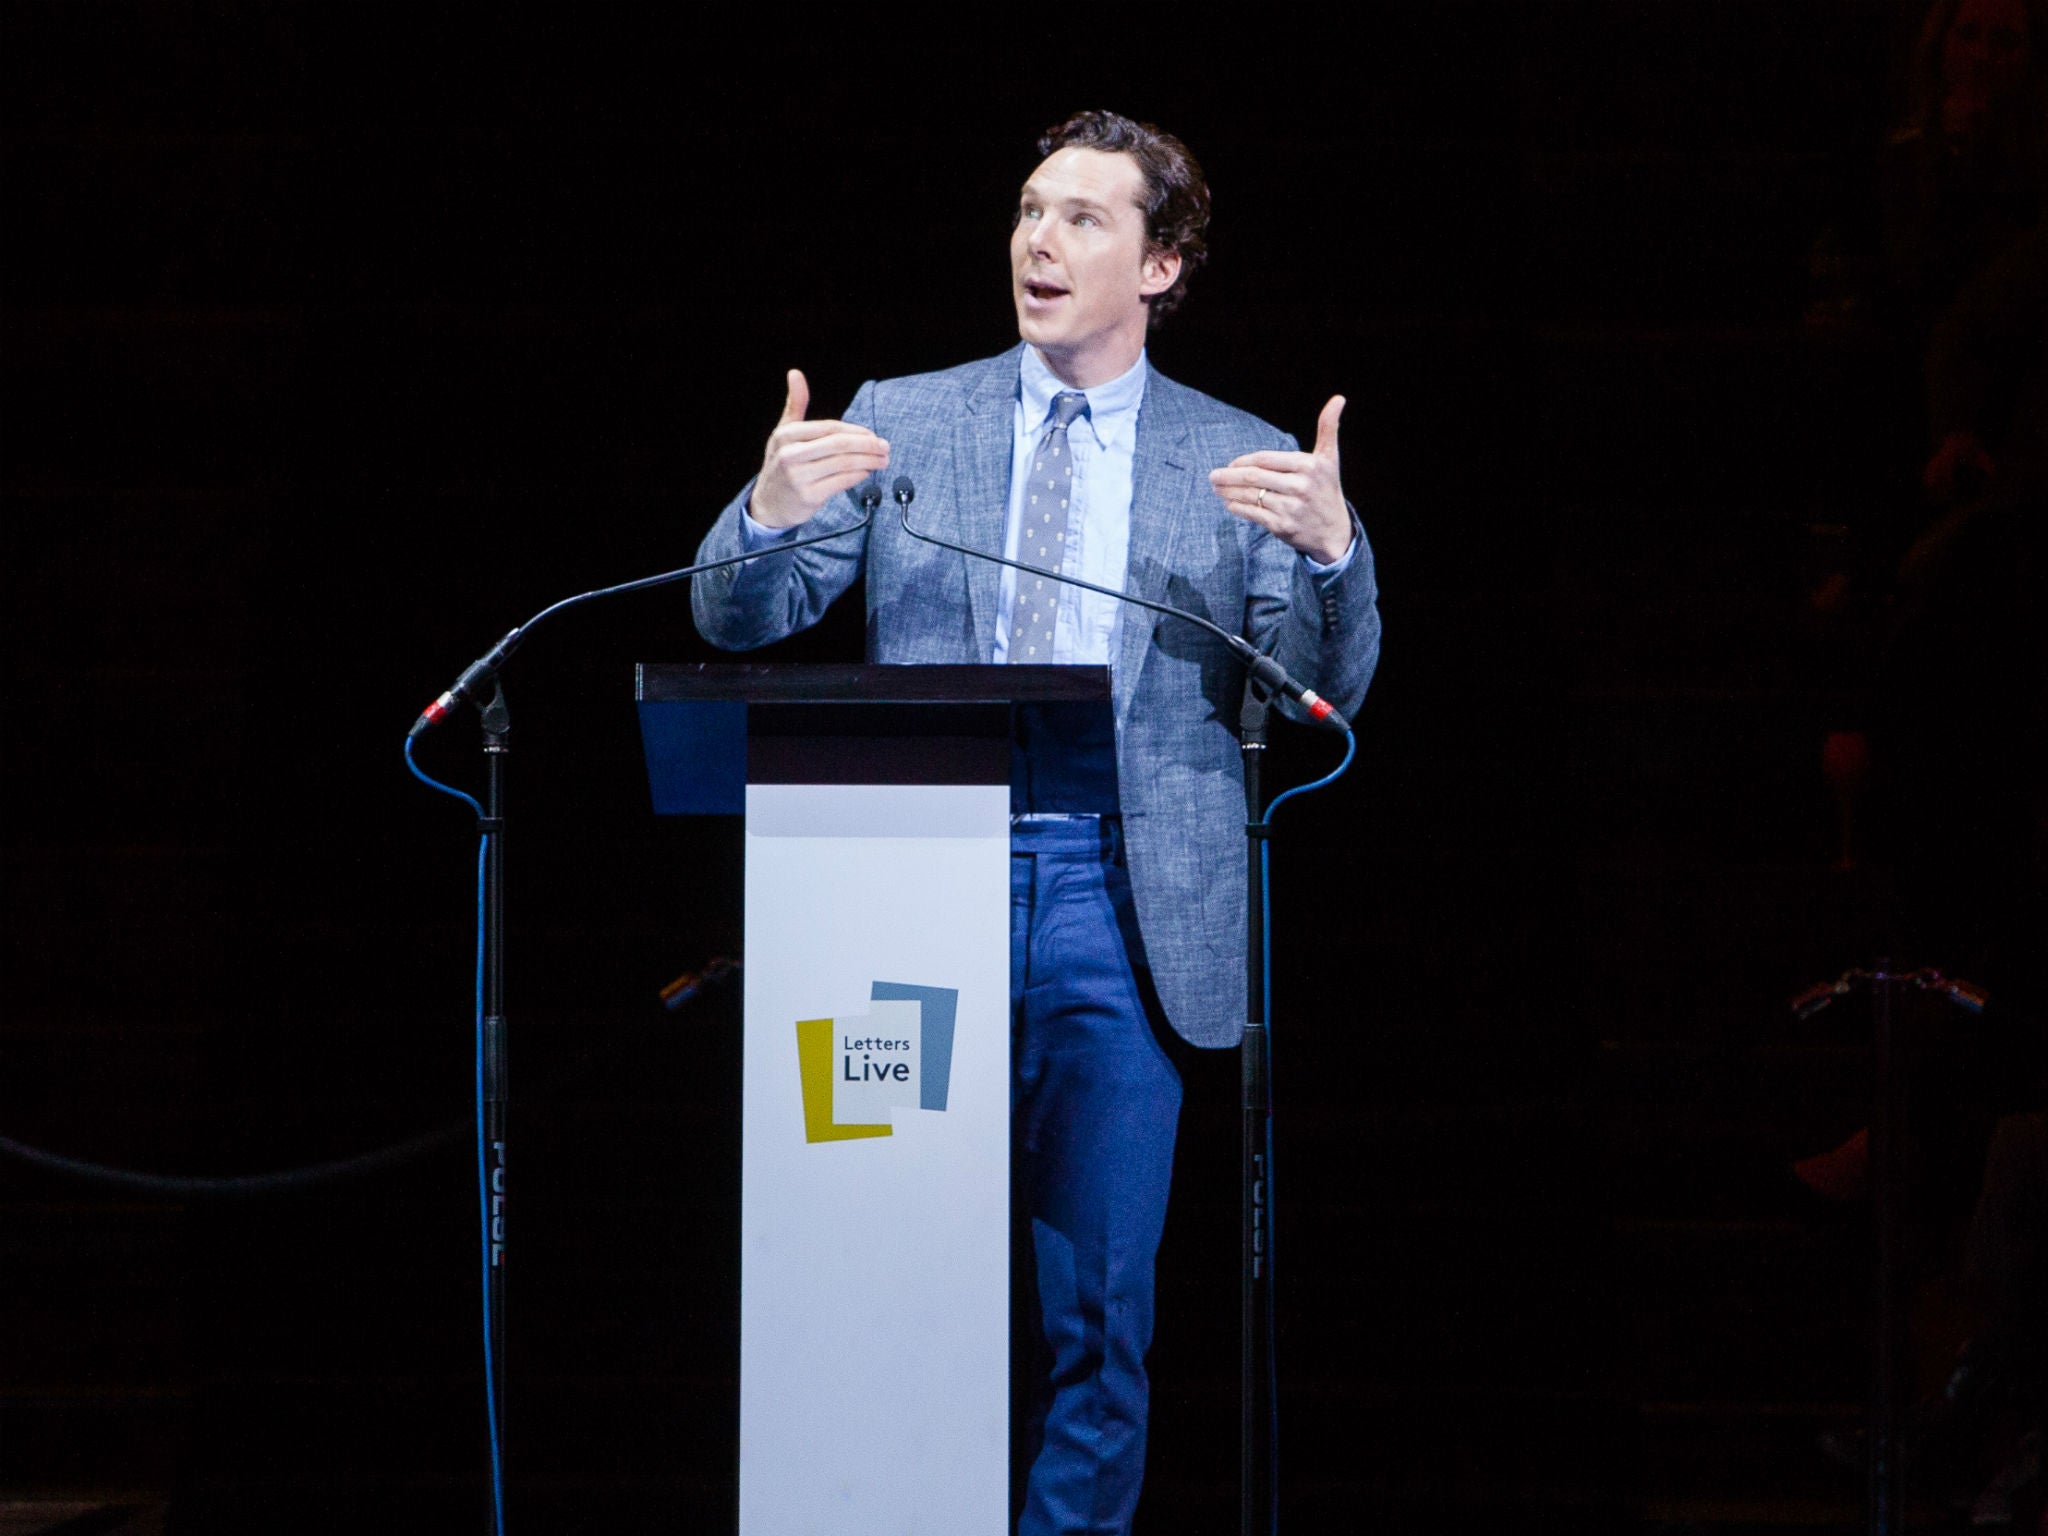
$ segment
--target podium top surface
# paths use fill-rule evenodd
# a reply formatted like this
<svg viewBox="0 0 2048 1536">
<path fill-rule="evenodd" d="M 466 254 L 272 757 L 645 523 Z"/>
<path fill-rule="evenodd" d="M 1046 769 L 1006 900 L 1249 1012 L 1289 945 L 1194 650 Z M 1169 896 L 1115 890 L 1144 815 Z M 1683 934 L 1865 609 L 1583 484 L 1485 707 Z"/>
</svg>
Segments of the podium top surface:
<svg viewBox="0 0 2048 1536">
<path fill-rule="evenodd" d="M 767 703 L 927 703 L 1108 702 L 1111 695 L 1108 668 L 1099 666 L 1057 665 L 694 664 L 637 664 L 636 703 L 719 700 Z"/>
</svg>

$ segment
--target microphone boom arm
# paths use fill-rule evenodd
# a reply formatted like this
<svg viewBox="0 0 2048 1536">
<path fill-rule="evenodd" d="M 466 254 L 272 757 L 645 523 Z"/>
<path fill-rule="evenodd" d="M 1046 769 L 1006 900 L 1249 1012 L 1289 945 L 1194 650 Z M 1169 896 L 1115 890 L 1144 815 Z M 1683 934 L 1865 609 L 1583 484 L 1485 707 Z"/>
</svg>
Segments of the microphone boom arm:
<svg viewBox="0 0 2048 1536">
<path fill-rule="evenodd" d="M 588 601 L 665 585 L 719 569 L 850 536 L 867 528 L 882 497 L 878 486 L 864 486 L 860 499 L 864 514 L 858 522 L 846 528 L 781 544 L 765 549 L 719 559 L 580 593 L 553 603 L 501 638 L 490 650 L 464 670 L 455 683 L 420 715 L 408 734 L 413 739 L 441 721 L 461 703 L 477 696 L 496 674 L 513 651 L 536 625 L 561 611 Z"/>
<path fill-rule="evenodd" d="M 907 476 L 899 476 L 891 490 L 906 535 L 936 546 L 1127 602 L 1198 626 L 1217 636 L 1242 660 L 1255 680 L 1270 690 L 1280 692 L 1300 703 L 1315 720 L 1346 732 L 1350 724 L 1329 702 L 1293 679 L 1278 662 L 1243 639 L 1202 616 L 1163 603 L 952 542 L 910 527 L 907 511 L 915 495 L 915 487 Z"/>
</svg>

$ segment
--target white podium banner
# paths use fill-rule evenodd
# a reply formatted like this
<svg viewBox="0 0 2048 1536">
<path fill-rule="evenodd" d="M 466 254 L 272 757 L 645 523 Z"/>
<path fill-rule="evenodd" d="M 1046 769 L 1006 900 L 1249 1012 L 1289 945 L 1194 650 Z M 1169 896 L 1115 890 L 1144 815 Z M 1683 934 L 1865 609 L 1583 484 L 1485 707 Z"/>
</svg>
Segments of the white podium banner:
<svg viewBox="0 0 2048 1536">
<path fill-rule="evenodd" d="M 746 816 L 739 1529 L 743 1536 L 1000 1536 L 1008 1528 L 1009 1362 L 1009 787 L 749 785 Z"/>
</svg>

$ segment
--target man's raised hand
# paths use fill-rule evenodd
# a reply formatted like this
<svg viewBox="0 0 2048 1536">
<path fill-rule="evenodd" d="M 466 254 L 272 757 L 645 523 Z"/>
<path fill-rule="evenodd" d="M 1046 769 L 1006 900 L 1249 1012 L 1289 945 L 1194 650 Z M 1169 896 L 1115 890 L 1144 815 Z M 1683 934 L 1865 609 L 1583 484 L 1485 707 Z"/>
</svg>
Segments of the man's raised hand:
<svg viewBox="0 0 2048 1536">
<path fill-rule="evenodd" d="M 763 465 L 746 509 L 755 522 L 772 529 L 790 528 L 809 520 L 829 499 L 888 467 L 889 443 L 867 428 L 836 420 L 805 421 L 810 392 L 803 372 L 793 369 L 787 375 L 787 396 L 781 417 L 767 443 Z"/>
<path fill-rule="evenodd" d="M 1262 451 L 1240 456 L 1227 466 L 1210 472 L 1211 486 L 1232 514 L 1266 528 L 1288 545 L 1323 565 L 1335 564 L 1349 549 L 1353 535 L 1351 517 L 1341 486 L 1338 425 L 1346 400 L 1334 395 L 1319 414 L 1316 441 L 1312 452 Z"/>
</svg>

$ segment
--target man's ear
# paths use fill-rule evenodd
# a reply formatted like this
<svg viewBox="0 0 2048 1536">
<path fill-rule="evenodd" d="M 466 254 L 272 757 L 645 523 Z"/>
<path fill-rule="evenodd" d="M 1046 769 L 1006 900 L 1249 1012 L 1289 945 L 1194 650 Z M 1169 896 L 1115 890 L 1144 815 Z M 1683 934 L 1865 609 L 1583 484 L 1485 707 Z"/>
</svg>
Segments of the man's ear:
<svg viewBox="0 0 2048 1536">
<path fill-rule="evenodd" d="M 1140 295 L 1147 298 L 1153 297 L 1170 289 L 1177 280 L 1182 269 L 1182 256 L 1176 251 L 1147 251 L 1141 267 Z"/>
</svg>

